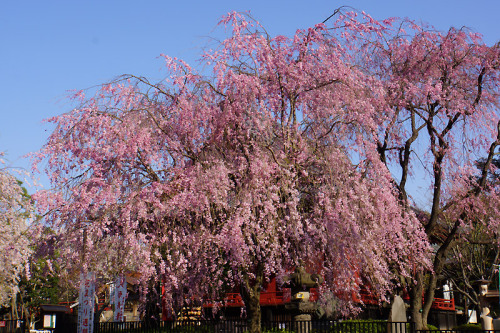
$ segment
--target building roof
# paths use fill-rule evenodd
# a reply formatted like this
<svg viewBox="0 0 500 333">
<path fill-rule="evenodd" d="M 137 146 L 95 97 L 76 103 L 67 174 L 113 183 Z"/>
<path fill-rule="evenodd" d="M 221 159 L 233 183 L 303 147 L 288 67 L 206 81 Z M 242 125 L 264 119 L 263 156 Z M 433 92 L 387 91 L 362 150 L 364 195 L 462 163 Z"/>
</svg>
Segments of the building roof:
<svg viewBox="0 0 500 333">
<path fill-rule="evenodd" d="M 46 305 L 41 305 L 40 308 L 42 312 L 46 312 L 55 313 L 59 312 L 64 313 L 70 313 L 71 309 L 67 306 L 62 305 L 58 305 L 44 304 Z"/>
</svg>

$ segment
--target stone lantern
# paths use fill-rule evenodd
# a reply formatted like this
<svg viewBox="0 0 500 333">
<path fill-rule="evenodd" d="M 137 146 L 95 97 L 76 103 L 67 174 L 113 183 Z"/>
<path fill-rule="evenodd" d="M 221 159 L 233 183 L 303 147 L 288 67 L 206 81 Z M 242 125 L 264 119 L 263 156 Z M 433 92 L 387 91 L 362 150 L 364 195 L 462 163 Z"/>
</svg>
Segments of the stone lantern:
<svg viewBox="0 0 500 333">
<path fill-rule="evenodd" d="M 307 273 L 304 268 L 300 267 L 296 268 L 295 272 L 288 276 L 288 280 L 291 282 L 292 302 L 285 305 L 286 309 L 292 311 L 296 331 L 303 333 L 308 333 L 311 328 L 311 323 L 312 315 L 318 308 L 317 304 L 309 301 L 310 297 L 310 289 L 318 286 L 323 282 L 323 278 L 320 275 Z"/>
<path fill-rule="evenodd" d="M 493 319 L 490 314 L 489 302 L 487 300 L 488 286 L 491 281 L 482 279 L 474 282 L 479 285 L 480 305 L 481 312 L 480 317 L 483 330 L 493 330 Z"/>
</svg>

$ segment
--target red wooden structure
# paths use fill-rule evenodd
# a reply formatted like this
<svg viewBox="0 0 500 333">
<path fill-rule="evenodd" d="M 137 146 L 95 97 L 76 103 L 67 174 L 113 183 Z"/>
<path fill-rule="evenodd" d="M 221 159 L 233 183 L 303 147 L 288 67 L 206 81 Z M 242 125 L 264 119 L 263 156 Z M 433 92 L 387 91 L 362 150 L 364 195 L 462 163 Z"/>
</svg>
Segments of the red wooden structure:
<svg viewBox="0 0 500 333">
<path fill-rule="evenodd" d="M 272 279 L 263 289 L 260 294 L 260 305 L 264 307 L 267 306 L 281 306 L 292 302 L 291 288 L 284 288 L 278 289 L 275 279 Z M 221 306 L 228 308 L 234 308 L 243 307 L 244 305 L 241 295 L 237 292 L 229 292 L 231 293 L 226 293 L 224 299 L 220 300 Z M 358 298 L 356 295 L 352 295 L 355 302 L 362 303 L 366 305 L 379 305 L 379 299 L 366 288 L 362 288 Z M 437 310 L 455 311 L 455 304 L 454 299 L 435 298 L 431 308 Z M 319 297 L 319 291 L 315 288 L 311 288 L 310 291 L 309 302 L 316 302 Z M 203 304 L 203 308 L 210 308 L 214 307 L 214 301 L 208 301 Z M 408 296 L 403 298 L 407 301 L 409 300 Z M 163 319 L 167 319 L 165 315 Z M 165 310 L 164 303 L 163 305 L 164 310 Z"/>
</svg>

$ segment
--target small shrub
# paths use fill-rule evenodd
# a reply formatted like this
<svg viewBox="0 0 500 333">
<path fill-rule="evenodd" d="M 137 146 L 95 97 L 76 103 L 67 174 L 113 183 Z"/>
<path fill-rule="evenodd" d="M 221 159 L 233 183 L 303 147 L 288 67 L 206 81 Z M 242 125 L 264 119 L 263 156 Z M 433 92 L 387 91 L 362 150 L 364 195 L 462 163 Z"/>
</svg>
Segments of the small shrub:
<svg viewBox="0 0 500 333">
<path fill-rule="evenodd" d="M 273 329 L 262 331 L 264 333 L 292 333 L 292 332 L 285 329 L 273 328 L 275 329 Z"/>
<path fill-rule="evenodd" d="M 336 323 L 334 328 L 333 326 L 330 332 L 343 333 L 364 333 L 368 331 L 375 333 L 387 333 L 387 324 L 388 324 L 386 320 L 373 320 L 355 319 L 353 320 L 346 320 Z"/>
<path fill-rule="evenodd" d="M 463 330 L 478 331 L 482 331 L 482 328 L 480 324 L 462 324 L 464 325 L 460 325 L 452 329 L 455 330 Z"/>
</svg>

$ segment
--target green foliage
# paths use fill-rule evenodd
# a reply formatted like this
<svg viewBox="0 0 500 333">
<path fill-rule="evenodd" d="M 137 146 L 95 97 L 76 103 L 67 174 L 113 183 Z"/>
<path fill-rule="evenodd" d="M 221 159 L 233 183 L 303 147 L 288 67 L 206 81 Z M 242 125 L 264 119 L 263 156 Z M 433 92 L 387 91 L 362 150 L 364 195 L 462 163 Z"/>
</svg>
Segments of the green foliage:
<svg viewBox="0 0 500 333">
<path fill-rule="evenodd" d="M 170 328 L 154 328 L 146 329 L 142 328 L 132 329 L 128 329 L 124 332 L 131 333 L 157 333 L 161 332 L 176 333 L 216 333 L 212 326 L 200 325 L 202 326 L 181 326 Z"/>
<path fill-rule="evenodd" d="M 172 329 L 168 330 L 168 332 L 177 333 L 199 333 L 197 332 L 204 333 L 214 333 L 215 331 L 212 325 L 205 325 L 201 324 L 203 325 L 199 325 L 179 326 L 173 327 Z"/>
<path fill-rule="evenodd" d="M 263 330 L 262 333 L 291 333 L 294 331 L 290 331 L 285 329 L 274 328 L 274 329 L 267 330 Z"/>
<path fill-rule="evenodd" d="M 453 330 L 463 330 L 478 331 L 482 331 L 481 325 L 479 324 L 463 324 L 453 328 Z"/>
<path fill-rule="evenodd" d="M 336 322 L 330 330 L 331 333 L 364 333 L 368 332 L 373 333 L 386 333 L 388 330 L 388 325 L 392 325 L 385 320 L 378 320 L 366 319 L 368 320 L 360 319 L 355 319 L 353 320 L 345 320 L 340 322 Z M 409 332 L 411 328 L 410 323 L 406 323 L 406 331 Z M 395 324 L 398 325 L 404 325 L 402 324 Z"/>
<path fill-rule="evenodd" d="M 436 326 L 428 324 L 427 325 L 428 330 L 439 330 Z"/>
<path fill-rule="evenodd" d="M 369 331 L 375 333 L 385 333 L 387 330 L 387 322 L 382 320 L 369 320 L 356 319 L 352 320 L 346 320 L 339 322 L 335 323 L 334 327 L 330 328 L 330 332 L 341 333 L 363 333 Z"/>
<path fill-rule="evenodd" d="M 31 275 L 29 279 L 23 279 L 20 283 L 20 288 L 22 292 L 23 301 L 29 308 L 35 308 L 42 304 L 57 304 L 60 300 L 60 280 L 57 274 L 51 272 L 47 260 L 42 258 L 37 260 L 30 265 Z"/>
<path fill-rule="evenodd" d="M 214 332 L 214 329 L 212 327 L 208 326 L 196 326 L 194 327 L 180 327 L 176 328 L 171 332 L 178 333 L 191 333 L 195 332 L 206 333 L 210 333 Z"/>
</svg>

